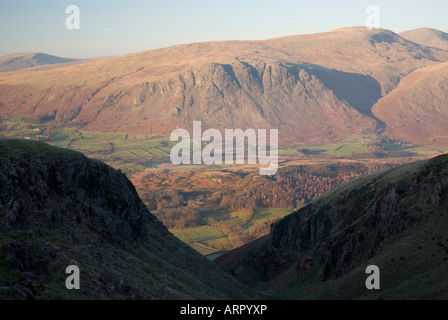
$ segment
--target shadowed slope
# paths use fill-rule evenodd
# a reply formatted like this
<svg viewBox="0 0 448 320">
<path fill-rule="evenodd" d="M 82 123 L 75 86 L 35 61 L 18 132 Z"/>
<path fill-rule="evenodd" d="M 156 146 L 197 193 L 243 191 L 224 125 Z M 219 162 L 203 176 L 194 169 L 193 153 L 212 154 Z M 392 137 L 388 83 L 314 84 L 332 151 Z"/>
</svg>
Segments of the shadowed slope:
<svg viewBox="0 0 448 320">
<path fill-rule="evenodd" d="M 350 182 L 321 197 L 305 207 L 274 224 L 269 235 L 257 241 L 218 257 L 215 262 L 228 270 L 244 281 L 260 289 L 290 298 L 315 299 L 379 299 L 446 299 L 448 295 L 448 284 L 446 276 L 448 269 L 448 156 L 444 155 L 430 160 L 404 165 Z M 368 265 L 377 265 L 381 272 L 381 290 L 367 291 L 365 284 L 367 276 L 365 272 Z"/>
<path fill-rule="evenodd" d="M 89 159 L 79 153 L 49 146 L 43 143 L 0 139 L 0 299 L 236 299 L 254 298 L 258 295 L 246 288 L 175 237 L 148 211 L 131 183 L 124 174 L 98 161 Z M 65 269 L 70 265 L 78 265 L 81 275 L 81 290 L 68 291 L 65 286 Z"/>
</svg>

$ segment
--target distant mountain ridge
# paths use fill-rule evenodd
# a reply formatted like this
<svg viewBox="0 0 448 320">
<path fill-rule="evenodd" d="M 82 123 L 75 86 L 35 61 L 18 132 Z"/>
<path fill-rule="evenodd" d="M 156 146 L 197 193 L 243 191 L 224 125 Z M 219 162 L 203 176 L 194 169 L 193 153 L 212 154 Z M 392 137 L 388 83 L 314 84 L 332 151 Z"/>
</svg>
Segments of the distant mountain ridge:
<svg viewBox="0 0 448 320">
<path fill-rule="evenodd" d="M 413 42 L 426 46 L 438 48 L 444 50 L 448 50 L 448 33 L 434 29 L 428 28 L 417 28 L 419 29 L 409 30 L 398 34 L 402 37 Z"/>
<path fill-rule="evenodd" d="M 82 61 L 81 59 L 75 59 L 63 58 L 42 53 L 18 53 L 20 54 L 15 54 L 3 56 L 0 56 L 0 72 L 16 71 L 29 68 L 40 66 L 51 65 Z"/>
<path fill-rule="evenodd" d="M 279 129 L 280 143 L 284 145 L 314 144 L 338 141 L 355 136 L 374 135 L 382 132 L 385 119 L 378 119 L 372 112 L 372 106 L 399 86 L 402 81 L 415 70 L 448 61 L 448 52 L 437 48 L 423 46 L 407 40 L 388 30 L 353 27 L 316 34 L 285 37 L 261 41 L 226 41 L 188 44 L 73 65 L 65 65 L 48 70 L 20 71 L 6 77 L 0 74 L 0 117 L 5 119 L 15 114 L 25 114 L 31 122 L 54 120 L 55 126 L 75 126 L 90 131 L 168 135 L 173 130 L 180 127 L 190 129 L 194 120 L 201 120 L 204 128 L 228 128 Z M 433 144 L 444 144 L 446 140 L 432 139 L 431 132 L 425 132 L 425 138 Z M 440 123 L 441 137 L 448 136 L 448 128 Z M 414 138 L 405 134 L 402 139 L 412 143 Z M 448 114 L 443 105 L 441 113 Z"/>
</svg>

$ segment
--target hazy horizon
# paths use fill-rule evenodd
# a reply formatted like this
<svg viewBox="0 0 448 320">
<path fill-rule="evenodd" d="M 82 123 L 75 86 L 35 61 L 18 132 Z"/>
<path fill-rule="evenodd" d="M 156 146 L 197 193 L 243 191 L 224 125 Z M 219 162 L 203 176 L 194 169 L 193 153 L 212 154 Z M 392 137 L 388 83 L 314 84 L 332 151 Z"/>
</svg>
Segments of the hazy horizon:
<svg viewBox="0 0 448 320">
<path fill-rule="evenodd" d="M 68 58 L 90 58 L 104 56 L 113 56 L 190 43 L 233 40 L 261 40 L 285 36 L 325 32 L 340 28 L 365 25 L 367 17 L 366 8 L 370 5 L 376 5 L 380 10 L 380 27 L 397 33 L 418 28 L 430 28 L 448 32 L 448 22 L 444 14 L 448 8 L 448 3 L 439 0 L 428 3 L 420 0 L 408 2 L 402 0 L 391 3 L 384 1 L 361 1 L 349 0 L 338 3 L 328 0 L 321 0 L 310 3 L 303 1 L 282 0 L 274 3 L 270 1 L 230 1 L 226 3 L 211 3 L 204 1 L 180 1 L 176 0 L 162 2 L 134 0 L 128 1 L 100 1 L 90 2 L 82 0 L 77 2 L 48 0 L 38 1 L 21 0 L 10 2 L 1 0 L 0 5 L 0 28 L 1 56 L 23 52 L 40 52 Z M 67 5 L 78 5 L 80 12 L 80 30 L 68 30 L 65 26 L 66 18 L 70 15 L 65 12 Z"/>
<path fill-rule="evenodd" d="M 112 55 L 90 56 L 82 58 L 78 57 L 70 56 L 62 56 L 55 54 L 51 52 L 35 51 L 29 51 L 13 52 L 4 54 L 0 54 L 0 57 L 12 55 L 26 54 L 30 53 L 39 54 L 46 54 L 60 57 L 65 58 L 82 59 L 86 59 L 107 58 L 130 54 L 147 51 L 167 48 L 198 43 L 218 42 L 233 41 L 260 41 L 291 36 L 307 35 L 321 33 L 329 32 L 340 29 L 361 27 L 363 26 L 349 26 L 347 27 L 342 27 L 330 30 L 320 32 L 312 33 L 307 33 L 286 35 L 282 35 L 275 37 L 271 37 L 263 39 L 236 39 L 214 40 L 208 40 L 193 42 L 189 42 L 181 43 L 170 45 L 164 47 L 160 47 L 145 49 L 138 51 Z M 442 30 L 429 27 L 422 27 L 413 29 L 410 30 L 421 29 L 433 29 L 444 32 L 446 31 Z M 395 32 L 394 30 L 384 29 L 386 28 L 379 28 L 381 29 L 388 30 L 398 34 L 399 32 Z M 405 30 L 399 33 L 404 32 L 409 30 Z"/>
</svg>

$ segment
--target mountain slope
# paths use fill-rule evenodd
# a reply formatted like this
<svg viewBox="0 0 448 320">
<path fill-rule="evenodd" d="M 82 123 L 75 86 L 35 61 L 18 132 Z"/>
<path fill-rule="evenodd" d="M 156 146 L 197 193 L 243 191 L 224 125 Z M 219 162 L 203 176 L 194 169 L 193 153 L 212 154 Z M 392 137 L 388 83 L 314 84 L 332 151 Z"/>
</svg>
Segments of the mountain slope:
<svg viewBox="0 0 448 320">
<path fill-rule="evenodd" d="M 98 161 L 91 160 L 78 153 L 52 147 L 42 143 L 16 140 L 0 140 L 0 299 L 206 299 L 216 299 L 249 298 L 257 296 L 172 235 L 145 207 L 129 180 L 123 174 Z M 81 273 L 81 290 L 70 291 L 65 288 L 65 269 L 70 265 L 78 265 Z"/>
<path fill-rule="evenodd" d="M 415 144 L 448 146 L 448 128 L 445 123 L 448 123 L 448 63 L 442 63 L 437 65 L 419 69 L 415 71 L 403 79 L 399 86 L 386 96 L 379 101 L 373 108 L 373 112 L 375 116 L 386 124 L 386 134 L 390 137 Z"/>
<path fill-rule="evenodd" d="M 404 38 L 415 43 L 426 46 L 438 48 L 444 50 L 448 50 L 448 34 L 444 32 L 435 29 L 427 28 L 420 28 L 411 30 L 400 33 L 399 35 Z"/>
<path fill-rule="evenodd" d="M 316 200 L 306 207 L 288 216 L 272 226 L 270 235 L 218 258 L 216 262 L 246 282 L 258 288 L 290 298 L 315 299 L 356 299 L 360 298 L 407 299 L 448 299 L 448 282 L 445 276 L 448 270 L 448 154 L 433 159 L 401 166 L 360 179 L 338 188 Z M 365 273 L 367 265 L 377 265 L 381 272 L 381 291 L 368 291 L 364 285 L 367 277 Z"/>
<path fill-rule="evenodd" d="M 25 114 L 34 122 L 54 120 L 57 126 L 74 125 L 86 130 L 106 132 L 160 134 L 167 135 L 177 127 L 190 128 L 193 120 L 202 120 L 203 127 L 226 128 L 278 128 L 282 144 L 313 143 L 340 140 L 353 135 L 374 131 L 379 123 L 371 114 L 371 108 L 376 101 L 396 87 L 402 78 L 417 68 L 448 61 L 448 52 L 415 44 L 387 30 L 369 30 L 365 28 L 347 28 L 321 34 L 289 37 L 260 41 L 233 41 L 190 44 L 149 51 L 75 65 L 30 72 L 26 71 L 0 76 L 0 116 L 4 119 L 14 114 Z"/>
<path fill-rule="evenodd" d="M 73 59 L 63 58 L 42 53 L 22 53 L 18 54 L 14 54 L 0 57 L 0 72 L 15 71 L 39 66 L 59 64 L 80 61 L 82 60 L 77 59 Z"/>
<path fill-rule="evenodd" d="M 394 88 L 402 77 L 417 68 L 438 61 L 446 61 L 446 52 L 433 48 L 422 47 L 403 38 L 391 31 L 383 29 L 374 29 L 370 30 L 364 27 L 352 27 L 338 29 L 328 32 L 308 35 L 292 36 L 268 40 L 269 46 L 288 53 L 291 58 L 306 62 L 337 69 L 347 72 L 352 72 L 372 76 L 380 84 L 383 96 Z"/>
</svg>

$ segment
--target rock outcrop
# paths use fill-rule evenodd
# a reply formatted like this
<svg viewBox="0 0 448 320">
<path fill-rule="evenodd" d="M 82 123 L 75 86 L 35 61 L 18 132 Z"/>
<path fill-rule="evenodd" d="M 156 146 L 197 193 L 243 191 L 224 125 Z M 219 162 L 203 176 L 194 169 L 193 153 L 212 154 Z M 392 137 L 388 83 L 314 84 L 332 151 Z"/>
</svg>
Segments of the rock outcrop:
<svg viewBox="0 0 448 320">
<path fill-rule="evenodd" d="M 258 297 L 255 293 L 245 287 L 172 235 L 146 208 L 138 196 L 134 187 L 124 174 L 98 161 L 90 159 L 79 153 L 53 147 L 37 142 L 0 139 L 0 299 L 200 299 L 245 298 Z M 71 265 L 79 266 L 81 274 L 81 290 L 69 291 L 65 285 L 65 269 Z"/>
<path fill-rule="evenodd" d="M 256 242 L 219 257 L 216 262 L 242 279 L 259 287 L 267 286 L 272 293 L 280 294 L 284 290 L 288 291 L 287 296 L 298 297 L 342 298 L 379 297 L 365 289 L 363 272 L 368 264 L 378 265 L 387 281 L 381 292 L 381 297 L 403 298 L 409 296 L 416 298 L 432 297 L 443 298 L 448 294 L 448 284 L 433 271 L 447 269 L 448 239 L 445 239 L 448 207 L 448 156 L 444 155 L 433 159 L 401 166 L 351 182 L 314 201 L 306 207 L 277 222 L 272 226 L 270 235 Z M 424 284 L 417 281 L 421 277 L 428 277 L 428 283 Z M 407 293 L 403 288 L 414 286 L 414 291 Z M 403 277 L 393 274 L 398 270 L 403 271 Z M 432 253 L 425 256 L 424 251 Z"/>
</svg>

